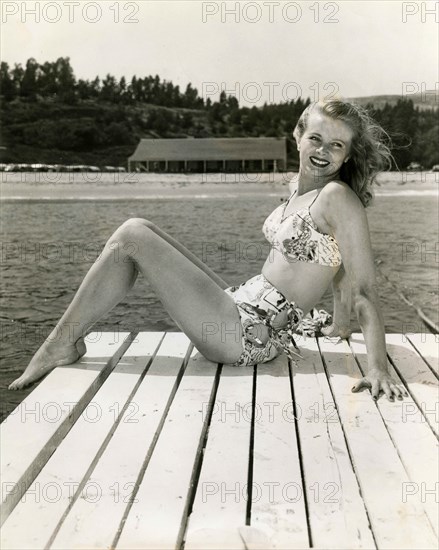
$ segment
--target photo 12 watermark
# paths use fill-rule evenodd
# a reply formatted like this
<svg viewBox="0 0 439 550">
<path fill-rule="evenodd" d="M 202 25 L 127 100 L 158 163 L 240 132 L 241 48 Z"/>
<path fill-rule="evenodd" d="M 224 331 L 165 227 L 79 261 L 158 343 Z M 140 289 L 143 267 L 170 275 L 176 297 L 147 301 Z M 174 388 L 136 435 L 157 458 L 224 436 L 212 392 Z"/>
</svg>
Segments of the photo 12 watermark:
<svg viewBox="0 0 439 550">
<path fill-rule="evenodd" d="M 218 259 L 222 262 L 233 263 L 248 263 L 252 264 L 256 261 L 262 261 L 266 259 L 270 251 L 269 244 L 260 242 L 227 241 L 202 241 L 201 260 L 206 263 L 213 258 Z"/>
<path fill-rule="evenodd" d="M 336 2 L 325 2 L 317 1 L 313 2 L 267 1 L 260 2 L 252 1 L 227 2 L 203 1 L 201 5 L 201 19 L 203 23 L 219 22 L 223 23 L 248 24 L 267 23 L 274 24 L 282 22 L 296 24 L 302 21 L 309 23 L 315 23 L 336 24 L 340 22 L 340 4 Z"/>
<path fill-rule="evenodd" d="M 116 327 L 108 332 L 94 329 L 94 323 L 82 325 L 78 322 L 65 322 L 61 328 L 52 324 L 14 321 L 2 321 L 0 324 L 0 341 L 4 344 L 13 342 L 22 349 L 28 346 L 41 345 L 45 340 L 49 343 L 57 342 L 75 344 L 79 338 L 84 337 L 86 345 L 92 345 L 104 341 L 110 344 L 122 344 L 129 338 L 132 343 L 138 343 L 137 337 L 131 340 L 133 334 L 137 334 L 140 329 L 137 325 L 133 324 L 124 323 L 124 328 Z M 160 320 L 168 319 L 168 317 L 164 317 Z"/>
<path fill-rule="evenodd" d="M 112 170 L 100 169 L 99 167 L 79 165 L 75 166 L 59 166 L 47 164 L 38 164 L 8 163 L 5 168 L 1 173 L 1 182 L 6 184 L 23 183 L 53 184 L 80 183 L 90 184 L 102 182 L 107 184 L 112 183 L 129 184 L 138 183 L 140 180 L 140 172 L 132 171 L 126 171 L 125 168 L 119 167 Z"/>
<path fill-rule="evenodd" d="M 136 484 L 134 481 L 121 483 L 116 480 L 107 486 L 93 480 L 88 480 L 85 484 L 74 481 L 65 481 L 63 482 L 51 481 L 43 483 L 38 481 L 34 482 L 28 489 L 24 484 L 8 482 L 2 482 L 1 487 L 2 499 L 13 498 L 21 495 L 19 501 L 22 503 L 41 503 L 54 504 L 64 500 L 71 503 L 79 498 L 88 503 L 96 503 L 102 500 L 111 501 L 115 503 L 120 503 L 139 502 L 133 495 L 136 489 Z"/>
<path fill-rule="evenodd" d="M 414 402 L 407 402 L 405 401 L 401 403 L 402 408 L 401 413 L 402 423 L 412 422 L 414 420 L 422 423 L 429 422 L 433 424 L 439 424 L 439 401 L 429 404 L 422 402 L 418 405 Z"/>
<path fill-rule="evenodd" d="M 407 81 L 402 83 L 402 98 L 409 99 L 414 96 L 420 99 L 421 103 L 432 103 L 437 106 L 439 106 L 439 82 L 435 82 L 429 85 L 423 81 L 421 82 Z"/>
<path fill-rule="evenodd" d="M 400 243 L 401 255 L 401 260 L 406 263 L 414 263 L 418 264 L 433 263 L 439 264 L 439 242 L 430 243 L 426 241 L 412 241 Z"/>
<path fill-rule="evenodd" d="M 408 502 L 410 498 L 415 496 L 420 499 L 422 503 L 425 503 L 429 500 L 439 504 L 439 482 L 437 482 L 428 486 L 426 482 L 422 482 L 418 483 L 410 481 L 408 482 L 403 482 L 401 490 L 402 500 L 404 503 Z"/>
<path fill-rule="evenodd" d="M 74 416 L 80 403 L 67 401 L 61 402 L 53 401 L 41 402 L 37 401 L 32 403 L 25 401 L 21 402 L 5 419 L 3 423 L 20 421 L 19 422 L 24 424 L 28 422 L 32 422 L 32 424 L 58 424 L 67 418 Z M 116 401 L 109 405 L 104 407 L 99 403 L 94 401 L 90 401 L 78 417 L 84 422 L 91 424 L 96 424 L 102 421 L 112 420 L 113 423 L 119 421 L 123 424 L 138 424 L 140 415 L 140 407 L 138 403 L 131 401 L 122 405 Z"/>
<path fill-rule="evenodd" d="M 140 6 L 139 2 L 126 1 L 106 1 L 102 2 L 88 1 L 28 1 L 1 1 L 1 18 L 3 24 L 19 20 L 22 23 L 47 23 L 54 24 L 60 22 L 74 23 L 79 21 L 92 24 L 105 20 L 115 23 L 136 24 L 140 22 L 139 16 Z"/>
<path fill-rule="evenodd" d="M 7 242 L 0 242 L 0 264 L 11 266 L 21 264 L 88 264 L 101 260 L 106 245 L 102 242 L 75 242 L 61 241 L 43 242 L 27 241 L 19 242 L 13 241 Z M 111 260 L 116 264 L 121 263 L 127 263 L 139 253 L 139 244 L 133 241 L 129 241 L 121 243 L 114 241 L 107 244 L 107 249 L 110 253 Z"/>
<path fill-rule="evenodd" d="M 208 402 L 202 402 L 201 417 L 202 423 L 209 416 L 217 422 L 223 423 L 238 424 L 242 422 L 247 423 L 268 423 L 268 424 L 280 422 L 294 423 L 302 418 L 308 423 L 340 423 L 340 421 L 335 403 L 331 402 L 322 403 L 314 402 L 304 409 L 298 403 L 288 402 L 282 403 L 277 401 L 251 402 L 242 403 L 236 402 L 217 401 L 212 405 Z"/>
<path fill-rule="evenodd" d="M 439 23 L 439 1 L 411 1 L 409 2 L 402 2 L 401 7 L 402 21 L 403 23 L 414 22 L 423 22 L 421 23 L 432 22 Z"/>
<path fill-rule="evenodd" d="M 256 241 L 203 241 L 201 245 L 201 260 L 206 263 L 214 258 L 222 263 L 246 263 L 254 266 L 256 262 L 263 262 L 274 263 L 281 254 L 282 260 L 290 264 L 294 264 L 303 260 L 296 254 L 295 249 L 297 242 L 293 234 L 291 238 L 280 241 L 276 239 Z M 313 259 L 323 258 L 324 261 L 337 263 L 340 257 L 337 244 L 331 241 L 323 244 L 319 249 L 314 251 Z"/>
<path fill-rule="evenodd" d="M 223 504 L 245 502 L 249 501 L 253 503 L 263 501 L 272 504 L 294 504 L 300 502 L 304 497 L 304 489 L 302 483 L 292 481 L 287 483 L 281 483 L 277 481 L 267 480 L 261 483 L 252 482 L 251 484 L 238 482 L 223 482 L 203 481 L 200 485 L 202 502 L 206 503 L 213 500 L 221 502 Z M 315 482 L 306 486 L 308 499 L 311 499 L 315 503 L 322 502 L 326 504 L 339 504 L 341 496 L 341 489 L 338 483 L 331 481 L 325 482 Z"/>
<path fill-rule="evenodd" d="M 421 322 L 403 322 L 401 325 L 401 339 L 402 343 L 411 342 L 411 337 L 420 338 L 420 342 L 423 343 L 429 342 L 432 338 L 434 344 L 439 345 L 439 334 L 434 334 L 430 331 L 427 331 L 425 325 Z"/>
<path fill-rule="evenodd" d="M 307 86 L 295 81 L 282 82 L 278 81 L 254 81 L 242 82 L 236 81 L 232 83 L 223 81 L 219 82 L 211 81 L 203 81 L 201 87 L 201 95 L 205 101 L 209 100 L 214 101 L 222 94 L 228 97 L 233 97 L 240 103 L 255 104 L 259 104 L 263 101 L 269 104 L 276 104 L 295 101 L 301 98 L 309 97 L 313 101 L 328 101 L 332 99 L 337 99 L 340 93 L 340 88 L 337 82 L 315 82 Z"/>
</svg>

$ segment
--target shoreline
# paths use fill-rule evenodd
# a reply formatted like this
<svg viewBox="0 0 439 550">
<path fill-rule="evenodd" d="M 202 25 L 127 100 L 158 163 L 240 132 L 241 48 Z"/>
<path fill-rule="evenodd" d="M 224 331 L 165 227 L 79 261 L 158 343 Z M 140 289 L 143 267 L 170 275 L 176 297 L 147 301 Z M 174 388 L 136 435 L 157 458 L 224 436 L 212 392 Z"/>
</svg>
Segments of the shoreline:
<svg viewBox="0 0 439 550">
<path fill-rule="evenodd" d="M 48 196 L 31 197 L 18 195 L 9 197 L 0 197 L 0 203 L 39 203 L 54 202 L 52 203 L 79 202 L 89 203 L 92 202 L 113 202 L 122 201 L 127 202 L 149 200 L 207 200 L 222 199 L 253 198 L 263 193 L 251 193 L 205 195 L 195 195 L 191 194 L 181 195 L 172 194 L 166 195 L 126 195 L 92 196 L 87 197 L 79 196 L 64 196 L 60 197 Z M 375 197 L 392 197 L 399 196 L 414 197 L 435 198 L 439 197 L 439 191 L 428 190 L 426 191 L 416 191 L 379 193 L 375 192 Z M 280 198 L 288 196 L 284 193 L 264 193 L 264 197 L 276 197 Z"/>
<path fill-rule="evenodd" d="M 124 181 L 123 177 L 131 176 L 126 174 L 116 174 L 103 180 L 85 180 L 89 175 L 95 178 L 96 174 L 81 173 L 77 174 L 57 174 L 63 176 L 59 181 L 53 182 L 45 180 L 46 173 L 15 173 L 13 178 L 3 176 L 0 186 L 0 202 L 89 202 L 104 201 L 175 200 L 233 199 L 238 198 L 263 196 L 280 198 L 289 196 L 289 182 L 296 175 L 292 173 L 244 174 L 196 174 L 188 176 L 181 174 L 140 174 L 137 181 Z M 392 172 L 381 174 L 378 178 L 378 184 L 374 186 L 375 196 L 412 196 L 435 197 L 439 196 L 439 173 L 403 173 Z"/>
<path fill-rule="evenodd" d="M 260 197 L 288 197 L 290 193 L 288 183 L 297 175 L 293 173 L 236 174 L 105 174 L 106 178 L 100 179 L 103 174 L 83 173 L 67 173 L 57 174 L 58 181 L 47 181 L 47 173 L 23 173 L 3 174 L 0 184 L 0 203 L 27 202 L 100 202 L 158 200 L 184 200 L 229 199 Z M 420 172 L 416 173 L 398 172 L 387 172 L 379 175 L 374 190 L 375 196 L 408 196 L 435 197 L 439 196 L 439 172 Z M 136 176 L 136 181 L 126 181 L 130 176 Z"/>
</svg>

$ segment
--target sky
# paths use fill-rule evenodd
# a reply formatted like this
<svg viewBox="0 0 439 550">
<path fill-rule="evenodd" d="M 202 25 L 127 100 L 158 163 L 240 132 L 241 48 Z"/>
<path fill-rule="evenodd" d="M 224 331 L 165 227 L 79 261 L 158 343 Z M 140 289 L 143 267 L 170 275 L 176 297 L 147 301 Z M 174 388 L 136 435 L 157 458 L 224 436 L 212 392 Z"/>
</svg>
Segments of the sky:
<svg viewBox="0 0 439 550">
<path fill-rule="evenodd" d="M 295 2 L 276 0 L 228 2 L 194 0 L 96 1 L 2 1 L 1 58 L 12 66 L 33 57 L 40 63 L 69 56 L 77 78 L 90 79 L 108 74 L 121 77 L 157 75 L 184 88 L 190 82 L 204 98 L 217 99 L 220 89 L 235 95 L 242 106 L 294 100 L 299 96 L 315 99 L 333 96 L 346 98 L 383 94 L 408 95 L 414 91 L 438 89 L 438 38 L 439 2 L 431 0 L 419 2 L 369 0 L 365 1 L 307 1 Z"/>
</svg>

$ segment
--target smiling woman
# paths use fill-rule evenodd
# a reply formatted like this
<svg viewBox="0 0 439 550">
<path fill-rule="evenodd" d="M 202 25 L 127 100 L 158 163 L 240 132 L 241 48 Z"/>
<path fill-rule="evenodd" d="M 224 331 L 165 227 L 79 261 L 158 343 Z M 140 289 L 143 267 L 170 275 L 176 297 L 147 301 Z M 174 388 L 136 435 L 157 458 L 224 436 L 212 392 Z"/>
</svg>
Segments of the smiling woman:
<svg viewBox="0 0 439 550">
<path fill-rule="evenodd" d="M 402 398 L 404 390 L 395 383 L 388 372 L 383 319 L 379 308 L 373 259 L 365 209 L 371 197 L 370 188 L 378 171 L 386 166 L 390 153 L 381 138 L 384 134 L 359 107 L 338 100 L 322 104 L 311 104 L 304 112 L 294 132 L 300 154 L 300 166 L 297 182 L 287 203 L 274 211 L 265 222 L 264 231 L 272 246 L 261 272 L 238 286 L 230 286 L 192 253 L 151 221 L 143 218 L 131 218 L 114 231 L 101 254 L 85 277 L 70 305 L 55 328 L 33 358 L 22 376 L 10 385 L 11 389 L 18 389 L 38 379 L 56 366 L 73 362 L 85 353 L 84 336 L 98 320 L 123 299 L 141 273 L 146 279 L 174 321 L 208 360 L 240 367 L 268 362 L 283 352 L 294 362 L 299 354 L 293 335 L 304 315 L 317 304 L 332 282 L 334 293 L 334 326 L 332 335 L 348 336 L 351 294 L 360 325 L 365 337 L 369 361 L 369 373 L 352 390 L 369 387 L 376 399 L 383 390 L 389 399 Z M 119 261 L 114 261 L 114 248 L 120 252 Z M 222 330 L 207 330 L 214 325 Z M 73 326 L 75 333 L 73 340 L 70 330 Z"/>
</svg>

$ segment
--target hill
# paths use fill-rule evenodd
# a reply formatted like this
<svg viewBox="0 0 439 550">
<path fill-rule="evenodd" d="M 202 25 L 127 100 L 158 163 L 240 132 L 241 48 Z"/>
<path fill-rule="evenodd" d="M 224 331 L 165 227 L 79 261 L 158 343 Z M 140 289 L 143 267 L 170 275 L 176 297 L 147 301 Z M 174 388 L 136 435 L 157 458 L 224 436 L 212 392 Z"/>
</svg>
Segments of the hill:
<svg viewBox="0 0 439 550">
<path fill-rule="evenodd" d="M 439 92 L 434 90 L 428 90 L 423 93 L 407 94 L 404 99 L 413 101 L 414 107 L 420 110 L 435 110 L 439 108 Z M 372 96 L 349 98 L 348 100 L 356 103 L 364 107 L 369 104 L 373 104 L 374 108 L 381 109 L 387 104 L 391 106 L 396 106 L 397 104 L 403 97 L 402 95 L 372 95 Z"/>
<path fill-rule="evenodd" d="M 211 135 L 207 129 L 206 113 L 192 109 L 170 108 L 147 104 L 124 106 L 93 100 L 87 100 L 73 105 L 47 100 L 32 102 L 15 100 L 11 102 L 2 102 L 2 119 L 3 123 L 2 144 L 6 149 L 2 154 L 1 162 L 20 163 L 80 164 L 103 166 L 108 165 L 117 165 L 126 166 L 127 158 L 132 154 L 140 138 L 175 137 L 206 137 Z"/>
<path fill-rule="evenodd" d="M 81 100 L 72 104 L 52 99 L 38 98 L 34 100 L 17 98 L 12 101 L 2 101 L 1 112 L 3 127 L 1 144 L 7 150 L 1 150 L 0 163 L 28 163 L 105 165 L 124 166 L 141 138 L 228 137 L 287 137 L 288 167 L 295 168 L 298 163 L 297 151 L 292 136 L 292 130 L 307 103 L 302 101 L 288 104 L 268 105 L 258 108 L 240 107 L 229 98 L 202 109 L 163 106 L 139 102 L 127 105 L 94 99 Z M 393 152 L 397 166 L 403 170 L 411 162 L 419 162 L 427 168 L 439 163 L 438 125 L 437 112 L 430 109 L 416 109 L 411 101 L 398 100 L 392 106 L 395 96 L 374 96 L 367 98 L 355 98 L 358 103 L 365 105 L 373 104 L 375 118 L 391 136 L 395 148 Z"/>
<path fill-rule="evenodd" d="M 183 91 L 171 82 L 160 79 L 159 75 L 117 79 L 109 74 L 101 81 L 99 77 L 89 80 L 76 79 L 68 57 L 41 64 L 31 57 L 24 68 L 18 63 L 12 68 L 5 62 L 0 63 L 2 136 L 0 163 L 84 164 L 98 166 L 113 165 L 124 165 L 141 138 L 228 137 L 286 137 L 289 167 L 297 166 L 298 158 L 292 131 L 300 115 L 311 100 L 301 98 L 285 103 L 248 107 L 241 107 L 236 97 L 221 92 L 218 101 L 204 100 L 189 82 Z M 354 98 L 358 104 L 373 105 L 373 116 L 389 134 L 394 146 L 393 151 L 396 165 L 404 169 L 410 162 L 420 162 L 425 168 L 439 163 L 438 124 L 436 97 L 432 94 L 413 94 L 408 100 L 396 95 L 382 95 Z"/>
</svg>

